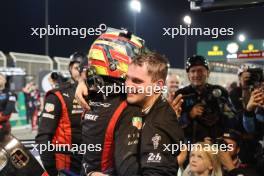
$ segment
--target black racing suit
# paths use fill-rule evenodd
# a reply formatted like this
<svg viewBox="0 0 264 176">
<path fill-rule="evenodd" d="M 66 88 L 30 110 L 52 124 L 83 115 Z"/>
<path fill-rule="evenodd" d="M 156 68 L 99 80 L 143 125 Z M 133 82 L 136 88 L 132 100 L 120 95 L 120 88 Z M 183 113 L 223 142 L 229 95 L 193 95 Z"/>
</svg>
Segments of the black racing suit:
<svg viewBox="0 0 264 176">
<path fill-rule="evenodd" d="M 11 126 L 9 122 L 9 118 L 11 117 L 12 112 L 16 111 L 15 110 L 16 96 L 12 93 L 6 90 L 2 91 L 0 91 L 0 131 L 1 135 L 9 133 L 11 130 Z"/>
<path fill-rule="evenodd" d="M 191 85 L 178 90 L 175 95 L 182 94 L 183 96 L 184 102 L 182 106 L 183 110 L 182 115 L 179 120 L 181 125 L 184 129 L 185 137 L 190 141 L 194 143 L 198 141 L 203 141 L 205 137 L 209 137 L 213 139 L 222 136 L 223 132 L 228 129 L 232 127 L 235 114 L 234 109 L 229 99 L 228 93 L 223 87 L 216 85 L 206 84 L 202 92 L 199 93 L 196 88 Z M 204 113 L 199 117 L 195 117 L 193 120 L 189 115 L 192 109 L 196 104 L 201 104 L 204 108 Z"/>
<path fill-rule="evenodd" d="M 90 144 L 91 148 L 87 147 L 87 150 L 83 158 L 82 167 L 82 171 L 81 175 L 85 175 L 85 176 L 89 173 L 93 171 L 97 171 L 107 173 L 112 173 L 112 167 L 110 170 L 106 170 L 103 168 L 110 168 L 103 163 L 108 163 L 108 160 L 112 159 L 108 150 L 103 151 L 104 146 L 106 138 L 105 134 L 108 128 L 113 131 L 115 124 L 109 125 L 112 118 L 118 108 L 122 108 L 120 110 L 121 113 L 126 106 L 127 105 L 123 103 L 126 99 L 125 94 L 112 94 L 104 98 L 102 94 L 93 92 L 95 93 L 89 93 L 89 106 L 91 107 L 91 111 L 86 112 L 83 117 L 82 126 L 82 142 L 88 146 Z M 114 140 L 111 138 L 110 143 Z"/>
<path fill-rule="evenodd" d="M 69 150 L 68 148 L 49 151 L 47 150 L 43 151 L 40 154 L 42 162 L 45 168 L 51 176 L 57 175 L 58 171 L 63 170 L 67 172 L 80 173 L 82 156 L 78 153 L 81 142 L 81 117 L 83 110 L 74 97 L 75 96 L 76 84 L 68 83 L 61 87 L 48 92 L 46 96 L 44 107 L 40 117 L 40 123 L 38 133 L 36 137 L 36 143 L 40 145 L 44 144 L 48 145 L 48 143 L 57 144 L 69 144 Z"/>
<path fill-rule="evenodd" d="M 124 176 L 140 175 L 145 176 L 173 176 L 177 175 L 178 168 L 177 157 L 179 150 L 172 151 L 173 147 L 179 144 L 184 139 L 183 131 L 179 125 L 174 111 L 169 104 L 166 99 L 160 96 L 152 107 L 148 113 L 142 113 L 140 108 L 129 105 L 126 110 L 122 113 L 119 121 L 116 127 L 115 134 L 115 151 L 114 156 L 117 175 Z"/>
</svg>

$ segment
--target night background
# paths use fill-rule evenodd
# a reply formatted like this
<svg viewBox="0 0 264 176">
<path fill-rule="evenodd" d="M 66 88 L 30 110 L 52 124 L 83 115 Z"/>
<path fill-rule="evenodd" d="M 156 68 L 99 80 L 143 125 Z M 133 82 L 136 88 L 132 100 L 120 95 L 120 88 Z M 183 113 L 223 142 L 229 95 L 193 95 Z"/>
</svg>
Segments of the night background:
<svg viewBox="0 0 264 176">
<path fill-rule="evenodd" d="M 145 39 L 147 46 L 151 49 L 159 52 L 165 55 L 169 58 L 172 67 L 183 67 L 184 57 L 184 36 L 177 36 L 173 39 L 168 36 L 163 36 L 164 31 L 163 28 L 174 27 L 178 27 L 183 24 L 183 16 L 187 14 L 192 17 L 192 27 L 211 28 L 217 27 L 234 28 L 235 36 L 221 36 L 217 39 L 212 39 L 211 36 L 207 37 L 199 36 L 188 36 L 188 55 L 190 56 L 196 52 L 196 45 L 198 41 L 228 40 L 232 39 L 236 40 L 238 34 L 242 32 L 250 39 L 264 39 L 264 7 L 259 7 L 240 10 L 202 13 L 203 12 L 191 12 L 188 0 L 141 0 L 142 6 L 141 13 L 137 14 L 137 35 Z M 84 27 L 88 28 L 90 27 L 97 28 L 102 22 L 110 27 L 117 28 L 123 27 L 128 29 L 133 30 L 134 14 L 129 6 L 129 0 L 100 0 L 96 1 L 88 0 L 49 0 L 49 24 L 52 26 L 59 25 L 59 27 L 75 27 L 79 28 Z M 12 0 L 8 1 L 3 1 L 1 5 L 0 18 L 1 23 L 0 42 L 0 49 L 6 54 L 12 51 L 17 52 L 37 54 L 45 54 L 45 38 L 40 39 L 38 36 L 31 36 L 32 30 L 29 28 L 45 27 L 45 0 Z M 67 57 L 75 51 L 79 51 L 87 53 L 90 46 L 93 41 L 97 36 L 89 36 L 83 39 L 78 36 L 49 36 L 49 56 L 56 56 Z"/>
</svg>

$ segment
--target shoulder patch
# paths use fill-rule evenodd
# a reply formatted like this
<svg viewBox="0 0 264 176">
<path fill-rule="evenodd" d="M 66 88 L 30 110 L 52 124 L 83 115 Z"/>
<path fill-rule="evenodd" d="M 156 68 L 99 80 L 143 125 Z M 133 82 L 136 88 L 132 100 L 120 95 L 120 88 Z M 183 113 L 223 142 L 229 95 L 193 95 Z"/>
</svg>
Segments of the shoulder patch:
<svg viewBox="0 0 264 176">
<path fill-rule="evenodd" d="M 54 111 L 55 107 L 54 104 L 50 103 L 46 103 L 45 105 L 45 109 L 47 112 L 51 112 Z"/>
<path fill-rule="evenodd" d="M 132 125 L 138 129 L 138 130 L 142 129 L 142 117 L 132 117 Z"/>
</svg>

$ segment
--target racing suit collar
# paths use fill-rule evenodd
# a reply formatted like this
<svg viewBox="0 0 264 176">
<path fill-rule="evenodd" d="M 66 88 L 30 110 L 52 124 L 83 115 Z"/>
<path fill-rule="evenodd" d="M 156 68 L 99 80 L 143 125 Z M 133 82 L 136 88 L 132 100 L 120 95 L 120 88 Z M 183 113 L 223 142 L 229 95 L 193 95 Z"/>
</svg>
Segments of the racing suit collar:
<svg viewBox="0 0 264 176">
<path fill-rule="evenodd" d="M 149 114 L 150 113 L 155 109 L 159 108 L 163 106 L 163 102 L 167 101 L 166 100 L 166 98 L 161 94 L 160 94 L 155 101 L 150 107 L 150 108 L 146 110 L 146 108 L 144 112 L 142 109 L 142 114 L 145 115 Z"/>
</svg>

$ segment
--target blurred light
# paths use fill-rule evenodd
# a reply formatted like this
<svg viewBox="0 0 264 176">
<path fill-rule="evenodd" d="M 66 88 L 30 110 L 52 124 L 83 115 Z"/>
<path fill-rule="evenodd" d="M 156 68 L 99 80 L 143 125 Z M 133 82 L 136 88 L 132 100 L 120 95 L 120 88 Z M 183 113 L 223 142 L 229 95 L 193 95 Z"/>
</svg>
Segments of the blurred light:
<svg viewBox="0 0 264 176">
<path fill-rule="evenodd" d="M 229 43 L 227 46 L 227 51 L 232 54 L 238 53 L 237 52 L 239 48 L 239 45 L 238 44 L 233 42 L 234 43 Z"/>
<path fill-rule="evenodd" d="M 187 16 L 184 16 L 183 20 L 186 25 L 191 25 L 192 20 L 190 16 L 189 15 L 185 15 Z"/>
<path fill-rule="evenodd" d="M 244 34 L 240 34 L 238 37 L 238 39 L 240 42 L 244 42 L 246 40 L 246 36 Z"/>
<path fill-rule="evenodd" d="M 141 11 L 141 2 L 138 0 L 131 0 L 130 5 L 130 6 L 132 10 L 137 12 L 140 13 Z"/>
</svg>

